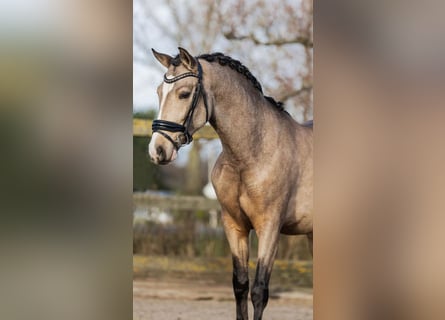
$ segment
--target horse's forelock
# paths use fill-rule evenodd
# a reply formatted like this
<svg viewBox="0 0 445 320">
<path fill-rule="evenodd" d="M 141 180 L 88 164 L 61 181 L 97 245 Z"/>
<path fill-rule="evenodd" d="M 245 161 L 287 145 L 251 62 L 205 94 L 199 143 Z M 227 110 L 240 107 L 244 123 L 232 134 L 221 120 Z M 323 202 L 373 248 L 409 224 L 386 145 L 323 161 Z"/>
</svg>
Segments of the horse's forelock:
<svg viewBox="0 0 445 320">
<path fill-rule="evenodd" d="M 171 61 L 171 65 L 172 65 L 176 67 L 180 65 L 181 63 L 180 57 L 179 54 L 175 56 Z"/>
</svg>

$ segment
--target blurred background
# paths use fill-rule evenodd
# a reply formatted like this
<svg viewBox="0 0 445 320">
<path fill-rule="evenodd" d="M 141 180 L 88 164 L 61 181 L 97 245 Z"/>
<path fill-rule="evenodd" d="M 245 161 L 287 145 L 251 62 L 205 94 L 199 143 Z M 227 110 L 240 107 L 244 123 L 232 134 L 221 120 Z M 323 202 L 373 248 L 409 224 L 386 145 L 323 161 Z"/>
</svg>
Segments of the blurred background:
<svg viewBox="0 0 445 320">
<path fill-rule="evenodd" d="M 131 314 L 132 248 L 131 198 L 132 142 L 132 26 L 131 3 L 126 5 L 112 1 L 19 0 L 15 1 L 1 1 L 0 6 L 0 272 L 0 319 L 125 319 Z"/>
<path fill-rule="evenodd" d="M 151 48 L 175 56 L 178 52 L 177 46 L 183 47 L 196 56 L 203 53 L 222 52 L 242 62 L 255 75 L 262 85 L 265 93 L 284 103 L 286 109 L 299 123 L 312 119 L 313 110 L 312 95 L 312 63 L 313 51 L 312 28 L 312 1 L 212 0 L 185 1 L 179 0 L 156 1 L 151 0 L 135 0 L 133 7 L 133 158 L 134 270 L 135 278 L 152 280 L 163 276 L 196 279 L 207 279 L 231 287 L 231 255 L 220 220 L 220 208 L 208 177 L 221 150 L 221 145 L 215 132 L 208 125 L 195 135 L 193 143 L 181 149 L 177 161 L 166 166 L 155 166 L 148 159 L 147 148 L 151 133 L 151 121 L 156 117 L 159 103 L 155 88 L 162 82 L 165 69 L 151 54 Z M 312 288 L 312 259 L 308 250 L 306 237 L 290 237 L 282 236 L 275 271 L 276 278 L 272 280 L 272 293 L 292 290 L 299 287 Z M 256 234 L 251 233 L 251 253 L 252 269 L 255 265 L 257 246 Z"/>
</svg>

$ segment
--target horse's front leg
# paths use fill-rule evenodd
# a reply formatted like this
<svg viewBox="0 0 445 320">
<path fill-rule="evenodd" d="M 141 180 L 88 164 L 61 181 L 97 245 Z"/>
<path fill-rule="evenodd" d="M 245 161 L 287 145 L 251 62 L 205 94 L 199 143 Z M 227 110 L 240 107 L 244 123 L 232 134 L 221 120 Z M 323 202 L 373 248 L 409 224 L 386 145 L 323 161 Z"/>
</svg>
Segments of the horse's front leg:
<svg viewBox="0 0 445 320">
<path fill-rule="evenodd" d="M 250 229 L 242 224 L 240 221 L 236 221 L 227 211 L 223 210 L 222 215 L 223 226 L 231 249 L 233 262 L 233 288 L 236 301 L 236 320 L 248 320 L 248 302 L 249 280 L 248 270 L 249 248 L 249 242 L 248 237 Z"/>
<path fill-rule="evenodd" d="M 251 298 L 254 308 L 254 320 L 261 320 L 262 318 L 263 312 L 267 304 L 269 296 L 269 282 L 274 261 L 278 250 L 279 232 L 278 224 L 270 223 L 257 231 L 258 239 L 258 259 L 255 278 L 251 293 Z"/>
</svg>

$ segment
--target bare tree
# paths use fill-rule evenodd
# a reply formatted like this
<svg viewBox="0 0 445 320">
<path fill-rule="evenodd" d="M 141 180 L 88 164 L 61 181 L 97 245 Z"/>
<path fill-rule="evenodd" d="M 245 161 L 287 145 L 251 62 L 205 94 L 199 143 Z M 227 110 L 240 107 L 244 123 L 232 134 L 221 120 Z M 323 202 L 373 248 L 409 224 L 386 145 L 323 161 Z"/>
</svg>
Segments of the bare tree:
<svg viewBox="0 0 445 320">
<path fill-rule="evenodd" d="M 280 85 L 272 87 L 265 85 L 277 99 L 288 103 L 287 110 L 297 116 L 294 112 L 302 108 L 302 113 L 305 120 L 312 117 L 312 82 L 313 36 L 313 7 L 312 0 L 291 1 L 266 1 L 262 0 L 252 1 L 233 1 L 227 0 L 219 14 L 229 19 L 221 19 L 223 34 L 228 40 L 249 42 L 258 47 L 269 47 L 267 57 L 271 57 L 272 62 L 277 55 L 286 64 L 293 63 L 295 51 L 303 49 L 304 60 L 301 68 L 297 74 L 280 72 L 279 65 L 272 63 L 269 70 L 274 72 L 274 77 Z M 227 13 L 231 10 L 236 13 L 234 16 Z M 284 57 L 277 52 L 287 52 Z M 294 107 L 296 110 L 288 110 Z"/>
<path fill-rule="evenodd" d="M 169 0 L 162 2 L 151 0 L 136 0 L 134 16 L 134 60 L 142 68 L 149 68 L 156 72 L 162 71 L 148 56 L 150 47 L 159 47 L 159 43 L 172 50 L 180 45 L 197 54 L 215 51 L 221 51 L 243 62 L 257 77 L 263 85 L 265 93 L 285 102 L 286 108 L 299 122 L 312 118 L 312 68 L 313 46 L 312 16 L 313 6 L 311 0 L 287 0 L 283 1 L 247 0 L 199 0 L 195 1 Z"/>
</svg>

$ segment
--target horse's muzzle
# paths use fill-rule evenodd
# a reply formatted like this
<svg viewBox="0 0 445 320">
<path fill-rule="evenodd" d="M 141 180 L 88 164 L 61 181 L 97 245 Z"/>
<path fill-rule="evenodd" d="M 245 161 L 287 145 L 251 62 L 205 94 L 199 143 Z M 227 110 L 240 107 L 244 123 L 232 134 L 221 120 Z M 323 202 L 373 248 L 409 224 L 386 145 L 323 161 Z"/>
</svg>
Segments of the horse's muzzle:
<svg viewBox="0 0 445 320">
<path fill-rule="evenodd" d="M 172 144 L 160 135 L 154 133 L 148 149 L 150 158 L 152 162 L 156 164 L 163 165 L 167 164 L 175 160 L 177 156 L 177 151 Z"/>
</svg>

